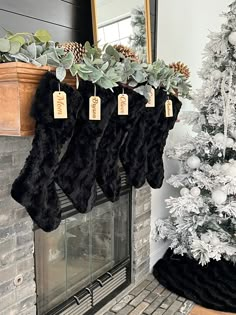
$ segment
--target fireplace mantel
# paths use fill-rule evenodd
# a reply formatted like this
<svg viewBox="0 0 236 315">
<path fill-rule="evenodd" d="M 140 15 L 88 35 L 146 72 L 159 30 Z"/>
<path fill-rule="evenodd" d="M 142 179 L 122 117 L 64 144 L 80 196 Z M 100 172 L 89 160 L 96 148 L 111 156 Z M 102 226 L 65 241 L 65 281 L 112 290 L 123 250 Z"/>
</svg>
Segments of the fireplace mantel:
<svg viewBox="0 0 236 315">
<path fill-rule="evenodd" d="M 19 62 L 0 63 L 0 135 L 13 136 L 26 136 L 33 135 L 35 123 L 32 117 L 30 117 L 30 109 L 36 89 L 43 75 L 48 71 L 53 71 L 54 69 L 47 66 L 40 67 L 30 64 Z M 75 78 L 68 73 L 64 82 L 74 87 L 76 86 Z"/>
</svg>

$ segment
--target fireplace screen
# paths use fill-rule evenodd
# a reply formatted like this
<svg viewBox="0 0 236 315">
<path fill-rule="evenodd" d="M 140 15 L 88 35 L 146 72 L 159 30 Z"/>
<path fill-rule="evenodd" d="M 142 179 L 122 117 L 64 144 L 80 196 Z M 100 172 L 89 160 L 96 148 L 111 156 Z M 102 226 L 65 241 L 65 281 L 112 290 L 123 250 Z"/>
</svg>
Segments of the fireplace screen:
<svg viewBox="0 0 236 315">
<path fill-rule="evenodd" d="M 111 270 L 118 265 L 130 258 L 130 192 L 125 192 L 115 204 L 102 199 L 101 194 L 96 206 L 93 211 L 87 214 L 77 214 L 68 200 L 60 190 L 59 194 L 64 210 L 64 214 L 65 218 L 57 230 L 50 233 L 46 233 L 39 229 L 35 231 L 35 255 L 36 263 L 37 301 L 37 310 L 39 315 L 44 315 L 77 294 L 81 290 L 88 287 L 101 276 Z"/>
</svg>

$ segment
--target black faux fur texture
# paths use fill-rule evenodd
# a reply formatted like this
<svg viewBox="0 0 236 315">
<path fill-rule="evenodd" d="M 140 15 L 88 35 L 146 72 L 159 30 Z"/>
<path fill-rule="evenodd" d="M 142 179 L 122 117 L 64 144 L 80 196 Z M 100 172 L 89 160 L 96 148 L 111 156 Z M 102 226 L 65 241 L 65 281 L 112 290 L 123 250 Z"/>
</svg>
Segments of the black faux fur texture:
<svg viewBox="0 0 236 315">
<path fill-rule="evenodd" d="M 147 166 L 147 158 L 149 149 L 152 149 L 153 141 L 152 139 L 154 136 L 153 132 L 158 123 L 160 115 L 163 109 L 167 95 L 163 88 L 159 90 L 156 90 L 155 99 L 155 107 L 153 108 L 146 107 L 144 112 L 135 123 L 129 131 L 127 136 L 121 148 L 120 153 L 120 159 L 127 175 L 128 183 L 136 188 L 143 186 L 146 180 Z"/>
<path fill-rule="evenodd" d="M 58 87 L 59 82 L 53 73 L 47 72 L 41 80 L 34 99 L 31 112 L 36 121 L 35 134 L 32 144 L 32 148 L 29 155 L 26 160 L 25 164 L 18 177 L 14 182 L 12 186 L 11 194 L 14 199 L 26 208 L 27 211 L 33 220 L 39 227 L 48 232 L 57 228 L 61 221 L 61 214 L 59 201 L 56 192 L 54 181 L 54 176 L 58 163 L 61 149 L 66 140 L 70 138 L 72 134 L 78 113 L 82 104 L 82 99 L 78 91 L 76 91 L 71 87 L 66 84 L 60 84 L 60 89 L 67 94 L 67 99 L 68 119 L 54 119 L 53 110 L 53 92 L 58 91 Z"/>
<path fill-rule="evenodd" d="M 107 90 L 97 86 L 96 95 L 101 98 L 101 121 L 95 121 L 89 120 L 89 97 L 94 95 L 94 85 L 87 81 L 81 81 L 80 83 L 79 90 L 84 99 L 84 105 L 77 121 L 73 136 L 69 144 L 65 154 L 60 162 L 57 174 L 57 182 L 64 192 L 72 202 L 74 206 L 79 212 L 84 213 L 91 210 L 96 200 L 96 182 L 95 178 L 96 172 L 96 150 L 101 137 L 105 128 L 106 127 L 113 112 L 117 106 L 117 101 L 114 93 L 107 89 Z"/>
<path fill-rule="evenodd" d="M 113 114 L 105 131 L 99 145 L 97 152 L 97 156 L 96 177 L 97 181 L 103 192 L 108 199 L 113 202 L 118 200 L 120 194 L 121 184 L 121 180 L 119 172 L 119 154 L 121 146 L 126 137 L 128 132 L 136 123 L 145 112 L 145 104 L 148 102 L 145 98 L 136 92 L 130 89 L 125 89 L 124 93 L 128 94 L 129 102 L 129 116 L 118 116 L 117 111 Z M 115 88 L 114 91 L 117 99 L 118 94 L 122 93 L 122 88 Z M 138 136 L 138 130 L 137 133 Z"/>
<path fill-rule="evenodd" d="M 197 261 L 186 256 L 175 255 L 171 249 L 168 250 L 163 258 L 156 263 L 153 269 L 153 274 L 158 281 L 166 288 L 176 294 L 184 297 L 202 306 L 207 308 L 225 312 L 229 312 L 236 313 L 236 266 L 232 263 L 225 260 L 216 261 L 212 261 L 204 267 L 199 265 Z"/>
<path fill-rule="evenodd" d="M 159 119 L 157 124 L 153 125 L 150 131 L 151 136 L 148 144 L 147 165 L 147 181 L 152 188 L 156 189 L 161 187 L 163 182 L 164 176 L 163 154 L 166 143 L 167 138 L 170 130 L 173 129 L 182 105 L 182 104 L 177 97 L 171 94 L 169 97 L 173 103 L 173 117 L 166 118 L 165 113 L 165 102 L 167 99 L 167 95 L 163 100 L 162 109 Z"/>
</svg>

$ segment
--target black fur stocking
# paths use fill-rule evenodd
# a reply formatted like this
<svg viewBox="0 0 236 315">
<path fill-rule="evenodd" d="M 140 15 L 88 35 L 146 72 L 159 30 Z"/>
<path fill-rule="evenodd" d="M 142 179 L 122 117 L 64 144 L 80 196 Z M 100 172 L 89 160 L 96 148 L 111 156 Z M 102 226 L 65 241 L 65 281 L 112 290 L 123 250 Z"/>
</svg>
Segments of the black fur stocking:
<svg viewBox="0 0 236 315">
<path fill-rule="evenodd" d="M 158 123 L 160 115 L 163 110 L 166 97 L 166 92 L 162 89 L 156 90 L 155 101 L 155 107 L 153 108 L 146 107 L 144 112 L 129 131 L 127 136 L 121 148 L 120 153 L 120 159 L 125 170 L 128 180 L 129 184 L 137 188 L 143 186 L 146 180 L 147 166 L 147 158 L 148 152 L 152 147 L 153 143 L 152 142 L 153 133 Z"/>
<path fill-rule="evenodd" d="M 59 157 L 63 144 L 71 137 L 76 120 L 77 114 L 81 107 L 82 101 L 80 94 L 71 87 L 65 84 L 60 84 L 60 89 L 67 94 L 67 101 L 68 119 L 54 119 L 53 112 L 53 92 L 58 90 L 58 86 L 59 82 L 53 73 L 48 72 L 44 75 L 36 92 L 35 98 L 32 107 L 32 115 L 36 121 L 35 135 L 32 144 L 32 148 L 30 154 L 26 160 L 25 164 L 18 177 L 14 182 L 12 186 L 11 194 L 14 199 L 26 208 L 27 211 L 33 220 L 39 227 L 48 232 L 57 228 L 61 221 L 61 213 L 58 199 L 55 188 L 54 179 L 55 171 L 58 165 Z"/>
<path fill-rule="evenodd" d="M 149 139 L 147 151 L 147 175 L 146 177 L 149 184 L 152 188 L 159 188 L 162 186 L 164 175 L 163 154 L 169 132 L 174 126 L 181 108 L 182 104 L 175 95 L 170 95 L 170 99 L 172 100 L 173 104 L 173 117 L 166 118 L 165 113 L 165 102 L 167 99 L 167 94 L 166 97 L 162 99 L 163 104 L 160 104 L 162 110 L 157 124 L 153 125 L 150 131 L 151 136 Z"/>
<path fill-rule="evenodd" d="M 80 84 L 79 90 L 83 97 L 84 101 L 84 105 L 77 121 L 73 136 L 68 146 L 67 150 L 60 163 L 57 173 L 57 182 L 64 192 L 72 202 L 74 206 L 79 212 L 83 213 L 91 210 L 94 204 L 96 197 L 96 182 L 95 178 L 96 172 L 96 149 L 105 128 L 106 127 L 113 112 L 117 106 L 117 102 L 114 93 L 97 86 L 97 90 L 96 95 L 101 98 L 101 121 L 95 121 L 89 120 L 89 97 L 94 95 L 94 85 L 87 81 L 81 81 Z"/>
<path fill-rule="evenodd" d="M 120 149 L 128 131 L 139 121 L 145 110 L 146 99 L 135 91 L 129 89 L 125 89 L 125 93 L 128 94 L 129 100 L 129 116 L 118 116 L 117 111 L 113 114 L 101 140 L 97 152 L 97 163 L 96 178 L 99 185 L 107 198 L 112 202 L 116 201 L 119 197 L 121 185 L 121 179 L 119 173 L 119 155 Z M 133 136 L 134 142 L 133 144 L 138 151 L 137 141 L 139 146 L 141 146 L 139 136 L 139 132 L 137 129 L 137 134 Z M 116 96 L 123 91 L 121 88 L 114 88 Z"/>
</svg>

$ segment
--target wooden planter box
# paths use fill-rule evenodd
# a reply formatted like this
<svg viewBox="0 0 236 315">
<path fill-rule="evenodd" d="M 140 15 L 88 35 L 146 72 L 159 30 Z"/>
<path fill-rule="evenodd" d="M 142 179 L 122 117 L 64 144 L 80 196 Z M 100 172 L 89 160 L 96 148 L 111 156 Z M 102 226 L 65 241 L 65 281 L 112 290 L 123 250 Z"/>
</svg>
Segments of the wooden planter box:
<svg viewBox="0 0 236 315">
<path fill-rule="evenodd" d="M 39 67 L 26 63 L 16 62 L 4 63 L 0 64 L 0 135 L 15 136 L 28 136 L 34 134 L 35 121 L 30 117 L 30 109 L 35 92 L 40 80 L 45 72 L 49 70 L 49 66 Z M 64 82 L 74 87 L 75 87 L 75 78 L 68 74 Z"/>
</svg>

